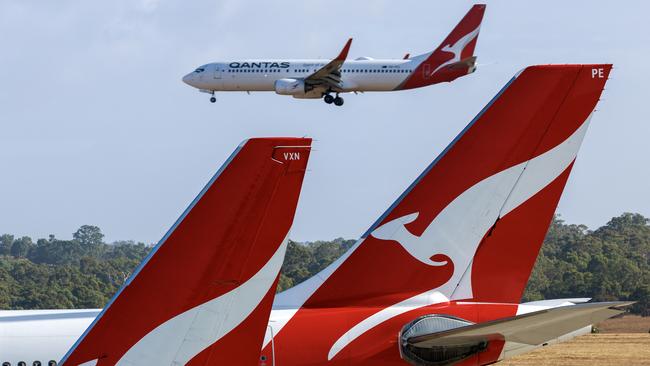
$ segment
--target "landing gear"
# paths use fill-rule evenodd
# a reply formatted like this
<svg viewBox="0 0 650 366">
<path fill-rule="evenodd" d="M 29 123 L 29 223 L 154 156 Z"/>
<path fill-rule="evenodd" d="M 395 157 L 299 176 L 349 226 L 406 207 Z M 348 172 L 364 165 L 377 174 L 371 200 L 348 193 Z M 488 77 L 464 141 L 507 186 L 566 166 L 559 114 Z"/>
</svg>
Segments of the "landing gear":
<svg viewBox="0 0 650 366">
<path fill-rule="evenodd" d="M 338 92 L 335 97 L 330 94 L 325 94 L 324 98 L 323 98 L 325 103 L 330 104 L 334 104 L 337 106 L 342 106 L 344 103 L 344 99 L 338 95 Z"/>
<path fill-rule="evenodd" d="M 216 101 L 216 99 L 213 95 L 210 99 L 211 104 L 212 103 L 215 103 Z"/>
</svg>

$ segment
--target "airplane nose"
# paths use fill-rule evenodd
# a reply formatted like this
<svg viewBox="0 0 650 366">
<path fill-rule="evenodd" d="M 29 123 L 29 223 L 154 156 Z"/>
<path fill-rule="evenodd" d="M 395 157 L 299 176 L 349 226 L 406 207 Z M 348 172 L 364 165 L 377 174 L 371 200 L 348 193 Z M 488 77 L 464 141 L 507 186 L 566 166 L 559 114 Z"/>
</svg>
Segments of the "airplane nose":
<svg viewBox="0 0 650 366">
<path fill-rule="evenodd" d="M 182 78 L 182 81 L 188 85 L 193 86 L 193 80 L 194 78 L 193 73 L 190 73 L 186 75 Z"/>
</svg>

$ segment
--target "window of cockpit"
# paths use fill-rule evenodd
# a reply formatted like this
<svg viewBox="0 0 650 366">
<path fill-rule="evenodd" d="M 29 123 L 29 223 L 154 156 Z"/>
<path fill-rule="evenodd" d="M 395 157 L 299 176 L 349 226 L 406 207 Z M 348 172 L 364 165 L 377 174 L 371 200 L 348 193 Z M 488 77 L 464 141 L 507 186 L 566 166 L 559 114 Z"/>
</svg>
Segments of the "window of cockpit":
<svg viewBox="0 0 650 366">
<path fill-rule="evenodd" d="M 201 68 L 197 68 L 195 71 L 195 73 L 200 73 L 204 71 L 205 71 L 205 69 L 200 67 Z"/>
</svg>

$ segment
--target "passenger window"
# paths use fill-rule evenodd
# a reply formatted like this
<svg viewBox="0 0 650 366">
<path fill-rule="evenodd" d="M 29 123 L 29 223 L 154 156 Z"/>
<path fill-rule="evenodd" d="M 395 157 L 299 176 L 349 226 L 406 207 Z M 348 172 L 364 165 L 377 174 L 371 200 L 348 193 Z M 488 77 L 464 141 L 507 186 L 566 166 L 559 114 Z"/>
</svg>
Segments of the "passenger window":
<svg viewBox="0 0 650 366">
<path fill-rule="evenodd" d="M 41 362 L 39 361 L 33 361 L 33 366 L 41 366 Z"/>
<path fill-rule="evenodd" d="M 26 366 L 26 363 L 23 361 L 19 361 L 17 364 L 17 366 Z"/>
<path fill-rule="evenodd" d="M 48 362 L 48 366 L 57 366 L 57 362 L 55 360 L 51 360 Z"/>
<path fill-rule="evenodd" d="M 3 366 L 11 366 L 11 363 L 7 362 L 3 362 L 2 365 Z"/>
</svg>

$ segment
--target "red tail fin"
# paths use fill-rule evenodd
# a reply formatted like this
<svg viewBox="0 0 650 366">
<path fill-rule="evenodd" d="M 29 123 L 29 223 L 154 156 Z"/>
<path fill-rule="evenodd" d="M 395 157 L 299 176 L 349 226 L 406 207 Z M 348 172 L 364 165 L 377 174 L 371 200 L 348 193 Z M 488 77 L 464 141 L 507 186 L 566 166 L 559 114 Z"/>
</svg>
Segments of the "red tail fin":
<svg viewBox="0 0 650 366">
<path fill-rule="evenodd" d="M 201 365 L 210 363 L 256 365 L 267 324 L 279 271 L 284 257 L 288 232 L 292 222 L 309 154 L 311 140 L 300 138 L 249 139 L 239 147 L 109 304 L 63 359 L 62 365 L 146 365 L 180 364 Z"/>
<path fill-rule="evenodd" d="M 475 64 L 476 58 L 474 54 L 480 28 L 486 5 L 478 4 L 473 6 L 459 23 L 438 47 L 432 52 L 410 58 L 416 65 L 412 75 L 397 89 L 410 89 L 442 82 L 450 82 L 461 76 L 471 73 L 475 70 Z"/>
<path fill-rule="evenodd" d="M 349 252 L 317 276 L 278 296 L 277 304 L 309 307 L 346 306 L 375 306 L 380 308 L 409 301 L 403 308 L 434 300 L 428 294 L 436 293 L 437 299 L 473 299 L 483 301 L 517 302 L 523 290 L 594 109 L 612 65 L 530 66 L 510 81 L 507 85 L 369 230 Z"/>
</svg>

